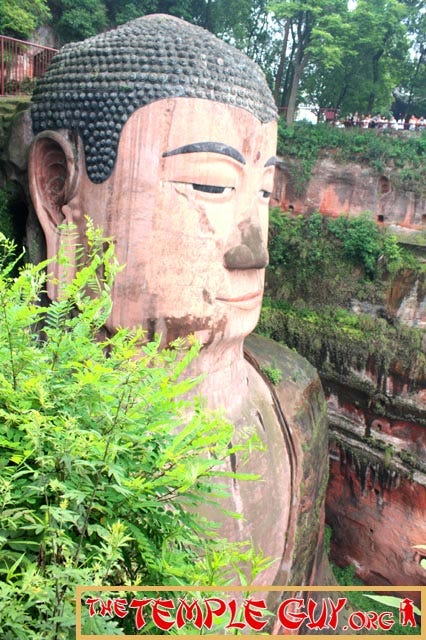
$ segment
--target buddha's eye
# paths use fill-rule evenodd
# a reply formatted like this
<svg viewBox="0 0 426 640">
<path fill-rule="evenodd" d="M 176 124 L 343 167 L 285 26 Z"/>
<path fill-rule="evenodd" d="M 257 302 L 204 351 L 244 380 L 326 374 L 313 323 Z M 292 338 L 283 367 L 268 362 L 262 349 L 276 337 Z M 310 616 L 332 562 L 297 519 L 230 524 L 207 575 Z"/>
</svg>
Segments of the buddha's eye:
<svg viewBox="0 0 426 640">
<path fill-rule="evenodd" d="M 269 199 L 271 195 L 271 192 L 266 190 L 260 190 L 259 193 L 260 197 L 264 199 Z"/>
<path fill-rule="evenodd" d="M 228 187 L 202 184 L 192 183 L 193 190 L 214 194 L 220 194 L 229 193 L 234 187 Z"/>
<path fill-rule="evenodd" d="M 178 187 L 185 189 L 188 194 L 188 189 L 193 192 L 194 197 L 219 202 L 227 201 L 232 195 L 235 190 L 235 186 L 224 186 L 217 184 L 194 183 L 189 181 L 177 180 L 172 180 L 171 183 Z M 199 196 L 195 196 L 195 192 L 199 192 Z"/>
</svg>

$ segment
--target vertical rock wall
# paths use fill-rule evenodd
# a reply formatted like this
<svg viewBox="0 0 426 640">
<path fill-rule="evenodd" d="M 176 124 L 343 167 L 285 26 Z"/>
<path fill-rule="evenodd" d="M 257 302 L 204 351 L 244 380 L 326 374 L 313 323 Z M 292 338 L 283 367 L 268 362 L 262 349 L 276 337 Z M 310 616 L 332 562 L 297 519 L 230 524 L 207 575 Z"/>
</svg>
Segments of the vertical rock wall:
<svg viewBox="0 0 426 640">
<path fill-rule="evenodd" d="M 412 230 L 426 230 L 426 202 L 415 193 L 409 191 L 403 192 L 393 183 L 391 168 L 382 176 L 368 166 L 353 163 L 339 164 L 330 157 L 319 159 L 308 182 L 302 189 L 295 188 L 298 166 L 297 161 L 289 158 L 280 158 L 277 164 L 272 204 L 280 206 L 283 210 L 292 210 L 296 213 L 307 214 L 317 211 L 325 215 L 337 217 L 342 214 L 356 215 L 364 211 L 371 211 L 378 222 L 397 225 Z"/>
</svg>

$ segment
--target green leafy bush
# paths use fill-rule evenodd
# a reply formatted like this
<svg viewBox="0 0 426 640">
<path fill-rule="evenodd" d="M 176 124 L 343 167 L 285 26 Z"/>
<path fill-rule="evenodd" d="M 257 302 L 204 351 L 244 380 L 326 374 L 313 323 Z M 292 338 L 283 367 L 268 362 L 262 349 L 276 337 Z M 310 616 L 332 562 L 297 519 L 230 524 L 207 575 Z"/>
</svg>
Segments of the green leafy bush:
<svg viewBox="0 0 426 640">
<path fill-rule="evenodd" d="M 328 221 L 328 228 L 332 234 L 336 227 L 336 237 L 342 242 L 344 253 L 353 263 L 358 263 L 363 266 L 367 275 L 371 278 L 375 276 L 377 262 L 381 253 L 385 248 L 384 241 L 377 225 L 368 212 L 364 213 L 351 219 L 340 216 L 338 228 L 333 218 Z"/>
<path fill-rule="evenodd" d="M 277 386 L 280 382 L 282 378 L 282 371 L 278 368 L 274 366 L 272 366 L 262 365 L 260 368 L 262 372 L 266 375 L 273 385 Z"/>
<path fill-rule="evenodd" d="M 266 562 L 248 546 L 237 547 L 217 539 L 215 526 L 196 514 L 196 505 L 215 500 L 224 491 L 216 479 L 228 475 L 220 466 L 230 453 L 244 449 L 244 444 L 229 449 L 233 428 L 219 415 L 204 411 L 201 401 L 188 401 L 184 397 L 197 381 L 181 379 L 181 374 L 197 352 L 197 345 L 186 347 L 181 340 L 162 352 L 156 342 L 145 344 L 141 331 L 118 330 L 114 336 L 102 338 L 98 335 L 111 309 L 110 289 L 117 268 L 111 244 L 106 247 L 100 234 L 91 230 L 88 237 L 90 259 L 88 265 L 80 269 L 60 300 L 47 307 L 39 306 L 46 264 L 26 267 L 13 279 L 12 244 L 3 238 L 0 288 L 0 636 L 5 640 L 66 640 L 75 638 L 75 585 L 152 584 L 219 584 L 229 579 L 228 570 L 233 567 L 239 570 L 239 561 L 251 562 L 256 573 Z M 83 632 L 121 634 L 116 622 L 93 618 Z"/>
<path fill-rule="evenodd" d="M 396 237 L 386 229 L 379 227 L 367 212 L 351 217 L 327 218 L 316 212 L 308 216 L 291 216 L 273 208 L 270 217 L 269 246 L 270 264 L 268 271 L 269 292 L 274 299 L 297 303 L 303 300 L 303 306 L 319 307 L 331 304 L 348 306 L 353 298 L 362 300 L 367 298 L 374 303 L 383 303 L 387 277 L 393 278 L 406 267 L 419 272 L 424 268 L 414 255 L 400 245 Z"/>
</svg>

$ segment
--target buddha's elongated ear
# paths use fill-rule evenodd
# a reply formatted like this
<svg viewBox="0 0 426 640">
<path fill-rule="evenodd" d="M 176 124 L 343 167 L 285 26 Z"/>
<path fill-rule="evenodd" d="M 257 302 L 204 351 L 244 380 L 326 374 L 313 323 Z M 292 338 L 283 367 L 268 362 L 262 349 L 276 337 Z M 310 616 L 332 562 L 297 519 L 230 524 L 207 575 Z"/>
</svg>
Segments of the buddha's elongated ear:
<svg viewBox="0 0 426 640">
<path fill-rule="evenodd" d="M 78 201 L 79 167 L 78 144 L 61 133 L 52 131 L 44 131 L 35 137 L 30 149 L 28 163 L 29 184 L 32 201 L 39 220 L 45 234 L 48 258 L 54 258 L 61 248 L 69 258 L 70 266 L 66 269 L 56 261 L 49 272 L 48 286 L 48 294 L 51 299 L 58 298 L 60 282 L 69 282 L 75 271 L 75 248 L 82 239 L 83 223 Z M 66 226 L 71 223 L 76 226 L 71 233 Z"/>
</svg>

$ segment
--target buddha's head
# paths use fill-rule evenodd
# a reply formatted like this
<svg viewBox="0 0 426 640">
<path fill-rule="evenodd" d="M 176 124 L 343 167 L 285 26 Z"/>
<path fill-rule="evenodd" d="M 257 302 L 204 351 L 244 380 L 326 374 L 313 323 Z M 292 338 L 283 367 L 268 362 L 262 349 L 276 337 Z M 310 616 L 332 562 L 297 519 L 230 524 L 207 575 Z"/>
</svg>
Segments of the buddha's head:
<svg viewBox="0 0 426 640">
<path fill-rule="evenodd" d="M 39 83 L 33 99 L 32 115 L 35 137 L 29 159 L 30 188 L 34 205 L 46 237 L 48 257 L 53 257 L 63 245 L 72 258 L 74 243 L 83 242 L 86 215 L 115 240 L 118 260 L 126 266 L 118 276 L 112 293 L 114 306 L 107 328 L 142 325 L 149 333 L 162 332 L 165 342 L 194 332 L 205 345 L 222 340 L 240 339 L 254 329 L 260 309 L 267 254 L 268 202 L 273 183 L 276 137 L 276 113 L 273 99 L 261 71 L 249 58 L 202 29 L 170 16 L 155 15 L 141 18 L 101 35 L 64 47 L 55 57 L 47 74 Z M 51 298 L 57 297 L 60 266 L 54 264 L 48 291 Z M 77 233 L 70 239 L 63 224 L 74 223 Z"/>
</svg>

